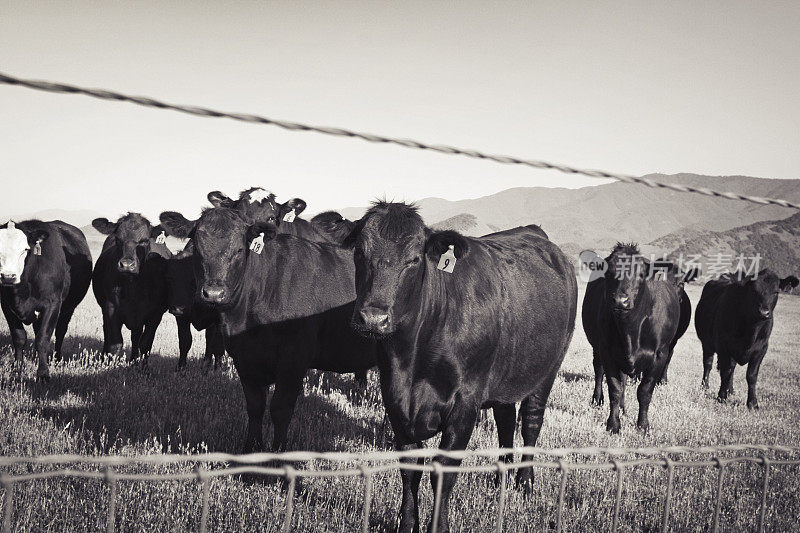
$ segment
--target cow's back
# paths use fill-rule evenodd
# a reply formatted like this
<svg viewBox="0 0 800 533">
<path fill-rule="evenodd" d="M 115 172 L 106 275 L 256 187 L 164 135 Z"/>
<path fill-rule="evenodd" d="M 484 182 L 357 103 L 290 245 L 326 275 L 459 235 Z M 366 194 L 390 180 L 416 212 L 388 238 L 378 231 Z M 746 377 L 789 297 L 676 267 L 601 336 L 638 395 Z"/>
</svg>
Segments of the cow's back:
<svg viewBox="0 0 800 533">
<path fill-rule="evenodd" d="M 463 301 L 465 308 L 457 309 L 453 318 L 465 326 L 452 340 L 476 358 L 488 356 L 491 360 L 488 390 L 489 400 L 506 402 L 519 401 L 532 391 L 541 390 L 546 396 L 564 357 L 574 329 L 577 305 L 577 283 L 572 263 L 554 243 L 542 237 L 539 227 L 521 227 L 476 239 L 477 246 L 470 246 L 470 254 L 456 265 L 452 277 L 457 280 L 465 269 L 459 289 L 467 293 Z M 447 324 L 444 331 L 445 341 L 451 325 Z M 454 353 L 459 353 L 459 346 L 454 346 Z M 474 334 L 465 329 L 476 329 Z"/>
<path fill-rule="evenodd" d="M 66 270 L 70 280 L 69 292 L 64 303 L 73 307 L 77 306 L 83 298 L 88 290 L 92 275 L 92 256 L 85 236 L 79 228 L 59 220 L 48 223 L 59 232 L 61 238 Z"/>
<path fill-rule="evenodd" d="M 695 310 L 695 327 L 698 337 L 701 342 L 710 346 L 715 335 L 714 330 L 715 317 L 719 310 L 722 297 L 732 286 L 731 282 L 724 278 L 721 278 L 708 281 L 704 287 L 699 301 Z"/>
</svg>

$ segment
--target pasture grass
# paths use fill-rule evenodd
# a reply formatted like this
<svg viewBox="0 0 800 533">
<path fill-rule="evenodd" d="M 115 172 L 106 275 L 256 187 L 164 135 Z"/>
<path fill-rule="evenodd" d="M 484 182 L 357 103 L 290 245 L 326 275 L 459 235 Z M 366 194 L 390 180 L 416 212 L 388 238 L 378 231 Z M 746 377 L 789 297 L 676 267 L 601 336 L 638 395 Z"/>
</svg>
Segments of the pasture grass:
<svg viewBox="0 0 800 533">
<path fill-rule="evenodd" d="M 102 337 L 100 312 L 90 293 L 77 310 L 64 345 L 65 361 L 53 365 L 49 384 L 35 383 L 35 362 L 28 356 L 20 375 L 14 373 L 7 325 L 0 326 L 0 451 L 1 455 L 196 453 L 214 451 L 237 453 L 241 447 L 246 422 L 243 397 L 235 370 L 226 362 L 220 370 L 205 374 L 199 369 L 204 341 L 197 332 L 186 371 L 177 372 L 177 337 L 174 319 L 166 314 L 156 337 L 147 370 L 117 360 L 99 359 Z M 608 409 L 589 406 L 593 383 L 590 348 L 578 323 L 570 349 L 552 391 L 538 445 L 545 448 L 598 446 L 621 447 L 736 444 L 800 444 L 800 365 L 798 361 L 800 298 L 783 295 L 778 303 L 770 350 L 762 366 L 758 386 L 761 411 L 751 412 L 745 408 L 746 385 L 742 368 L 737 369 L 735 396 L 725 405 L 714 401 L 720 377 L 713 372 L 710 391 L 699 388 L 702 369 L 700 346 L 692 325 L 678 345 L 671 367 L 669 383 L 656 389 L 650 411 L 651 431 L 643 435 L 634 428 L 637 405 L 634 384 L 627 388 L 628 415 L 624 416 L 621 434 L 613 436 L 604 431 Z M 290 450 L 369 452 L 391 448 L 391 430 L 384 418 L 376 374 L 372 371 L 366 391 L 359 390 L 350 376 L 309 372 L 290 430 Z M 62 478 L 16 483 L 12 521 L 15 531 L 64 531 L 104 529 L 109 493 L 103 481 Z M 116 525 L 124 531 L 196 531 L 200 518 L 200 490 L 197 482 L 118 482 Z M 276 531 L 282 526 L 285 494 L 278 483 L 256 483 L 236 478 L 218 478 L 211 483 L 209 530 Z M 363 481 L 359 478 L 330 478 L 303 479 L 296 494 L 293 527 L 298 531 L 351 531 L 359 529 L 363 505 Z M 573 471 L 567 479 L 564 515 L 566 531 L 608 530 L 611 525 L 617 473 L 609 471 Z M 717 479 L 715 468 L 676 468 L 669 526 L 674 531 L 710 530 Z M 620 518 L 622 531 L 655 531 L 660 525 L 667 471 L 658 465 L 631 468 L 625 475 Z M 544 531 L 555 527 L 560 472 L 537 468 L 532 498 L 516 490 L 509 490 L 504 525 L 506 531 Z M 763 477 L 761 465 L 736 463 L 727 468 L 719 525 L 722 531 L 747 531 L 756 529 Z M 494 528 L 498 494 L 493 473 L 461 474 L 453 495 L 450 520 L 454 531 L 485 531 Z M 795 466 L 772 467 L 766 524 L 770 531 L 800 531 L 800 469 Z M 396 470 L 374 475 L 370 530 L 392 530 L 399 505 L 400 477 Z M 483 414 L 470 442 L 470 448 L 497 447 L 495 428 L 490 412 Z M 420 508 L 425 522 L 432 511 L 432 493 L 427 475 L 423 477 Z M 192 469 L 192 465 L 152 466 L 126 466 L 125 472 L 169 472 Z M 5 471 L 16 473 L 41 471 L 43 466 L 23 465 Z M 695 305 L 700 297 L 700 286 L 686 289 Z M 300 467 L 347 468 L 353 464 L 318 464 Z M 265 438 L 271 440 L 271 425 L 265 420 Z M 575 461 L 596 462 L 597 457 L 575 457 Z M 470 464 L 490 462 L 474 458 Z"/>
</svg>

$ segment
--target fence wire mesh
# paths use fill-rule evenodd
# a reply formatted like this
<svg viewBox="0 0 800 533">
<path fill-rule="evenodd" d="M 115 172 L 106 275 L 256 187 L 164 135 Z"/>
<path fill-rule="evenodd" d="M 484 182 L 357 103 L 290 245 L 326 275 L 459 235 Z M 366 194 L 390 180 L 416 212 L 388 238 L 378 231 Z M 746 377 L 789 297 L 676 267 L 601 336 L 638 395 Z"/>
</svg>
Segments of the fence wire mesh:
<svg viewBox="0 0 800 533">
<path fill-rule="evenodd" d="M 362 478 L 363 504 L 361 515 L 361 531 L 370 531 L 370 513 L 373 506 L 373 476 L 378 473 L 399 470 L 426 472 L 435 476 L 431 531 L 436 531 L 441 503 L 442 473 L 497 473 L 498 485 L 494 531 L 503 531 L 508 493 L 508 473 L 523 467 L 553 470 L 559 476 L 554 529 L 563 532 L 567 488 L 574 472 L 603 470 L 615 473 L 612 531 L 619 531 L 624 479 L 633 469 L 647 466 L 664 468 L 665 472 L 660 518 L 660 532 L 668 531 L 676 470 L 690 468 L 713 468 L 717 473 L 713 503 L 712 531 L 719 531 L 722 504 L 726 488 L 727 470 L 736 463 L 752 463 L 764 470 L 760 490 L 757 530 L 764 531 L 771 471 L 777 466 L 800 466 L 800 446 L 725 445 L 701 447 L 603 448 L 594 447 L 553 449 L 526 448 L 467 450 L 451 451 L 429 448 L 397 452 L 350 453 L 346 452 L 306 452 L 264 453 L 241 455 L 218 453 L 186 455 L 98 456 L 62 455 L 27 457 L 0 457 L 0 482 L 4 493 L 2 533 L 12 532 L 16 490 L 21 484 L 56 478 L 73 478 L 94 480 L 107 486 L 106 531 L 116 531 L 118 487 L 122 482 L 139 482 L 192 481 L 198 484 L 200 504 L 199 531 L 208 531 L 211 480 L 238 475 L 269 476 L 283 481 L 284 493 L 282 531 L 291 531 L 295 509 L 296 485 L 300 478 L 331 477 Z M 129 473 L 124 468 L 136 465 L 195 465 L 191 470 L 171 473 Z M 444 457 L 459 460 L 476 458 L 484 460 L 476 464 L 446 466 L 437 461 Z M 532 455 L 537 459 L 505 463 L 500 458 L 509 453 Z M 12 473 L 13 467 L 26 466 L 30 471 L 33 464 L 42 468 L 38 472 Z M 357 463 L 341 469 L 321 468 L 320 461 L 330 464 Z M 401 459 L 429 459 L 429 463 L 401 462 Z M 697 454 L 709 457 L 696 458 Z"/>
</svg>

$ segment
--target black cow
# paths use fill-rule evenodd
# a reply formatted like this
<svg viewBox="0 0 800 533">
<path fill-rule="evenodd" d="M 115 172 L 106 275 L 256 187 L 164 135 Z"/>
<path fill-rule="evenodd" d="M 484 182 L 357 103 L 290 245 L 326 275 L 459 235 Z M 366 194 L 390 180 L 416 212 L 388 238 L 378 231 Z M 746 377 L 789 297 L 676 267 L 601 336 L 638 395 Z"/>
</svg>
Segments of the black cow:
<svg viewBox="0 0 800 533">
<path fill-rule="evenodd" d="M 400 450 L 420 447 L 423 441 L 441 432 L 441 450 L 466 449 L 481 408 L 493 407 L 501 447 L 512 447 L 516 423 L 515 402 L 521 402 L 522 435 L 525 446 L 534 446 L 540 432 L 546 402 L 573 333 L 577 302 L 577 286 L 573 265 L 558 247 L 544 237 L 538 227 L 522 227 L 477 238 L 467 238 L 453 231 L 433 231 L 426 227 L 413 204 L 377 202 L 369 209 L 343 244 L 354 247 L 357 298 L 352 320 L 354 328 L 365 336 L 381 338 L 386 352 L 379 352 L 378 364 L 383 399 L 395 436 L 395 446 Z M 400 516 L 400 531 L 419 529 L 417 496 L 421 473 L 402 470 L 403 494 Z M 456 474 L 443 474 L 439 531 L 448 531 L 449 500 Z M 437 269 L 438 261 L 451 246 L 456 260 L 452 274 Z M 517 482 L 530 488 L 532 468 L 522 468 L 517 473 Z M 461 463 L 441 456 L 437 462 L 450 466 Z M 435 489 L 438 476 L 431 475 Z M 453 264 L 446 255 L 443 263 Z"/>
<path fill-rule="evenodd" d="M 761 363 L 767 351 L 769 339 L 773 325 L 773 312 L 777 302 L 778 293 L 798 286 L 798 277 L 791 276 L 781 279 L 772 270 L 764 269 L 757 274 L 747 275 L 743 273 L 727 274 L 706 283 L 696 309 L 695 324 L 697 334 L 702 344 L 704 366 L 702 385 L 707 388 L 714 354 L 718 354 L 718 366 L 721 380 L 718 399 L 724 402 L 733 390 L 733 377 L 736 364 L 748 366 L 746 375 L 748 386 L 747 408 L 759 409 L 756 393 L 756 384 Z"/>
<path fill-rule="evenodd" d="M 220 191 L 211 191 L 207 197 L 210 203 L 216 207 L 229 208 L 235 210 L 247 218 L 256 222 L 273 223 L 277 228 L 278 233 L 286 233 L 317 242 L 327 242 L 326 236 L 317 231 L 309 222 L 299 217 L 306 207 L 306 202 L 298 198 L 294 198 L 282 204 L 277 202 L 274 194 L 259 187 L 252 187 L 241 192 L 239 200 L 233 200 Z"/>
<path fill-rule="evenodd" d="M 167 308 L 166 270 L 171 254 L 164 244 L 156 242 L 164 229 L 159 226 L 152 226 L 148 219 L 137 213 L 128 213 L 115 223 L 101 217 L 92 221 L 93 228 L 109 236 L 104 243 L 102 252 L 95 265 L 92 277 L 92 286 L 96 299 L 102 310 L 104 338 L 103 353 L 119 354 L 123 351 L 122 326 L 126 326 L 131 332 L 132 349 L 128 360 L 133 361 L 143 354 L 145 364 L 157 329 Z"/>
<path fill-rule="evenodd" d="M 37 379 L 49 381 L 49 370 L 50 340 L 55 332 L 55 357 L 60 359 L 63 340 L 75 309 L 87 293 L 91 278 L 92 258 L 85 236 L 78 228 L 58 220 L 47 222 L 29 220 L 16 224 L 11 221 L 0 227 L 0 303 L 9 326 L 16 361 L 21 361 L 27 337 L 24 325 L 33 324 L 35 335 L 35 348 L 38 359 Z"/>
<path fill-rule="evenodd" d="M 605 371 L 609 394 L 610 412 L 606 428 L 614 434 L 620 431 L 619 411 L 624 408 L 625 375 L 632 376 L 641 373 L 642 377 L 637 392 L 639 407 L 637 426 L 646 432 L 649 427 L 648 412 L 655 383 L 662 379 L 676 342 L 679 323 L 681 319 L 681 305 L 678 285 L 670 279 L 657 279 L 651 272 L 651 264 L 643 258 L 635 245 L 618 243 L 606 260 L 607 268 L 604 277 L 593 280 L 587 286 L 582 309 L 582 321 L 587 338 L 592 346 L 595 372 L 595 393 L 593 399 L 595 403 L 602 403 L 602 376 Z"/>
<path fill-rule="evenodd" d="M 218 313 L 210 307 L 202 303 L 196 296 L 198 292 L 194 273 L 192 256 L 194 249 L 193 241 L 189 241 L 181 252 L 177 253 L 168 261 L 166 273 L 167 279 L 167 288 L 168 310 L 176 319 L 179 342 L 179 356 L 178 369 L 186 365 L 187 356 L 192 344 L 191 325 L 198 331 L 206 330 L 206 343 L 204 365 L 206 369 L 211 368 L 213 359 L 213 367 L 218 368 L 224 353 L 224 344 L 220 328 Z"/>
<path fill-rule="evenodd" d="M 344 372 L 363 371 L 375 365 L 376 343 L 356 335 L 348 326 L 353 310 L 354 291 L 352 255 L 332 244 L 311 242 L 288 234 L 276 234 L 275 225 L 255 222 L 238 211 L 227 208 L 215 208 L 204 211 L 198 221 L 189 221 L 177 212 L 161 213 L 162 224 L 177 237 L 191 237 L 194 243 L 194 267 L 202 300 L 219 312 L 226 349 L 233 361 L 243 386 L 248 414 L 248 426 L 244 452 L 263 449 L 262 424 L 266 401 L 266 387 L 276 383 L 269 410 L 274 428 L 273 450 L 285 450 L 288 426 L 308 368 Z"/>
<path fill-rule="evenodd" d="M 313 228 L 326 237 L 329 241 L 337 244 L 341 244 L 347 236 L 351 233 L 355 226 L 355 223 L 342 217 L 342 215 L 335 211 L 326 211 L 313 217 L 310 222 Z"/>
</svg>

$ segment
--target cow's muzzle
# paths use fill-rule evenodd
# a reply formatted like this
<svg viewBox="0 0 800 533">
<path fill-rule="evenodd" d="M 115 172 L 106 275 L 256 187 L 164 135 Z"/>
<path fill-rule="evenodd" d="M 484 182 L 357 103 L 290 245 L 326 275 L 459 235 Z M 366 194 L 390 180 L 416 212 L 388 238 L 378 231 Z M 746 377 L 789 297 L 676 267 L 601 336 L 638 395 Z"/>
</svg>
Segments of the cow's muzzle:
<svg viewBox="0 0 800 533">
<path fill-rule="evenodd" d="M 12 273 L 0 273 L 0 284 L 5 285 L 14 285 L 19 283 L 20 279 L 16 274 Z"/>
<path fill-rule="evenodd" d="M 138 274 L 139 270 L 138 262 L 136 260 L 128 258 L 123 258 L 119 260 L 117 267 L 120 273 L 127 274 Z"/>
<path fill-rule="evenodd" d="M 359 331 L 364 334 L 376 336 L 385 336 L 392 332 L 392 320 L 388 308 L 380 306 L 364 306 L 354 316 L 354 324 Z"/>
<path fill-rule="evenodd" d="M 214 284 L 205 284 L 200 291 L 202 300 L 208 304 L 217 305 L 226 303 L 226 301 L 228 294 L 224 287 Z"/>
</svg>

